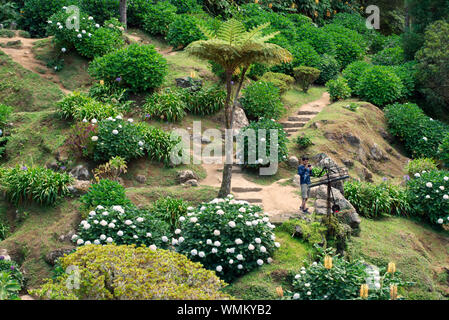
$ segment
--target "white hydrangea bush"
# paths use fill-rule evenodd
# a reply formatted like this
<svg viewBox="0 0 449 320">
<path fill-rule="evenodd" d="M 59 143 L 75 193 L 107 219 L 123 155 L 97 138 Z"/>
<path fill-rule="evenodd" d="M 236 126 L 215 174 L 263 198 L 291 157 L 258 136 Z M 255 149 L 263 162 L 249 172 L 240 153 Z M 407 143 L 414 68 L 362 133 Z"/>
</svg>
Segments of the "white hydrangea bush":
<svg viewBox="0 0 449 320">
<path fill-rule="evenodd" d="M 119 245 L 129 245 L 134 244 L 138 246 L 144 245 L 153 249 L 160 248 L 168 248 L 172 243 L 172 239 L 169 226 L 166 222 L 154 218 L 148 211 L 139 209 L 133 206 L 126 206 L 124 207 L 117 205 L 106 208 L 100 205 L 90 212 L 87 218 L 80 223 L 78 233 L 73 236 L 71 240 L 79 246 L 92 244 L 103 245 L 113 243 Z"/>
<path fill-rule="evenodd" d="M 247 202 L 235 200 L 231 194 L 226 199 L 215 199 L 208 203 L 203 204 L 197 208 L 189 207 L 187 215 L 180 217 L 180 228 L 174 232 L 178 237 L 176 246 L 177 251 L 185 255 L 194 261 L 201 262 L 206 268 L 216 271 L 217 275 L 226 281 L 230 281 L 266 263 L 271 263 L 273 252 L 280 246 L 273 232 L 275 227 L 269 220 L 260 207 L 251 205 Z"/>
</svg>

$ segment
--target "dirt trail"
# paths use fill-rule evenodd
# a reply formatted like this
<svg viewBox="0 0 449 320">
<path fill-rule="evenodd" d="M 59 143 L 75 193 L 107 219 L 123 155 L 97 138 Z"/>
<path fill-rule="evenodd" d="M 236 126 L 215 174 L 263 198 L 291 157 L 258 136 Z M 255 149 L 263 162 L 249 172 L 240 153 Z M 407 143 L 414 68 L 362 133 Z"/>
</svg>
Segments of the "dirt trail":
<svg viewBox="0 0 449 320">
<path fill-rule="evenodd" d="M 0 50 L 1 50 L 10 56 L 12 60 L 20 64 L 26 69 L 35 73 L 44 78 L 57 84 L 64 93 L 67 94 L 71 93 L 71 91 L 66 89 L 62 84 L 58 76 L 54 73 L 52 69 L 48 68 L 43 62 L 36 59 L 32 51 L 33 44 L 37 41 L 42 39 L 32 39 L 16 36 L 12 38 L 0 38 L 0 43 L 5 44 L 12 41 L 21 41 L 21 45 L 19 48 L 7 47 L 5 48 L 1 47 Z M 41 73 L 43 69 L 46 73 Z"/>
<path fill-rule="evenodd" d="M 254 204 L 261 205 L 266 213 L 270 216 L 272 221 L 277 222 L 284 221 L 299 211 L 300 199 L 298 192 L 298 188 L 290 185 L 283 185 L 288 179 L 280 180 L 270 185 L 261 185 L 247 180 L 243 174 L 239 166 L 235 165 L 233 169 L 232 182 L 232 192 L 237 200 L 245 200 Z M 287 130 L 292 129 L 289 133 L 290 135 L 298 132 L 306 123 L 312 119 L 326 106 L 330 103 L 329 93 L 324 93 L 320 99 L 301 106 L 297 111 L 298 116 L 290 117 L 285 122 L 281 122 Z M 207 177 L 199 183 L 203 185 L 218 187 L 221 185 L 223 164 L 206 164 L 201 164 L 207 173 Z"/>
</svg>

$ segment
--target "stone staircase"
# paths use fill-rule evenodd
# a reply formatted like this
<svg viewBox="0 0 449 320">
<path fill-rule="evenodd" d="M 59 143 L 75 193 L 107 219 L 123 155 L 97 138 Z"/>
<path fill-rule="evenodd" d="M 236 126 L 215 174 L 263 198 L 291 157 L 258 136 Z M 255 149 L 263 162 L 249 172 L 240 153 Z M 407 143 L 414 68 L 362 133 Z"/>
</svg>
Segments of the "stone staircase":
<svg viewBox="0 0 449 320">
<path fill-rule="evenodd" d="M 287 120 L 287 121 L 279 123 L 282 125 L 286 132 L 288 137 L 290 137 L 294 134 L 298 132 L 300 128 L 304 127 L 306 123 L 316 116 L 319 112 L 317 111 L 303 111 L 299 110 L 296 116 L 289 116 Z"/>
<path fill-rule="evenodd" d="M 234 195 L 236 200 L 243 200 L 248 202 L 248 203 L 260 206 L 263 208 L 263 200 L 259 197 L 257 197 L 257 193 L 258 193 L 264 189 L 261 187 L 233 187 L 231 190 Z"/>
</svg>

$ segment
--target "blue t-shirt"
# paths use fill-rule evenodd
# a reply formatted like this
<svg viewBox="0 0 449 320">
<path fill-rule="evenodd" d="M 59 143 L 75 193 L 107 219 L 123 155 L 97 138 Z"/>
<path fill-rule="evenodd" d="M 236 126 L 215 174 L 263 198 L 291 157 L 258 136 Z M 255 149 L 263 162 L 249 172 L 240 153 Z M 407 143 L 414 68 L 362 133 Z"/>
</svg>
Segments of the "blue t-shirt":
<svg viewBox="0 0 449 320">
<path fill-rule="evenodd" d="M 311 183 L 310 179 L 311 173 L 311 169 L 307 168 L 303 165 L 300 165 L 298 168 L 298 174 L 300 177 L 300 184 L 309 184 Z"/>
</svg>

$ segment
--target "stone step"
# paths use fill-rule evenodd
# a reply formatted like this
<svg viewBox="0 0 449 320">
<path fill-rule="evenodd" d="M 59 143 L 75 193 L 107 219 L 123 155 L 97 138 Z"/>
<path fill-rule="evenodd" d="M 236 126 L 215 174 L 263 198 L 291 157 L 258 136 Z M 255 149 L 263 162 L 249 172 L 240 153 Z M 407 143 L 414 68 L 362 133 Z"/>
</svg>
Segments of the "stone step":
<svg viewBox="0 0 449 320">
<path fill-rule="evenodd" d="M 294 133 L 299 131 L 299 128 L 288 128 L 284 130 L 286 131 L 284 132 L 290 133 Z"/>
<path fill-rule="evenodd" d="M 243 199 L 239 198 L 238 200 L 236 197 L 236 200 L 243 201 L 247 201 L 248 203 L 255 204 L 262 204 L 262 200 L 260 199 L 254 199 L 256 198 L 250 199 L 252 198 L 248 199 Z"/>
<path fill-rule="evenodd" d="M 300 111 L 296 114 L 301 115 L 316 115 L 320 112 L 314 111 Z"/>
<path fill-rule="evenodd" d="M 262 188 L 258 187 L 233 187 L 232 190 L 232 192 L 244 193 L 247 192 L 259 192 L 263 190 Z"/>
<path fill-rule="evenodd" d="M 280 124 L 284 127 L 282 128 L 299 128 L 304 127 L 305 123 L 289 122 L 285 122 Z"/>
<path fill-rule="evenodd" d="M 304 122 L 306 122 L 310 120 L 311 118 L 300 117 L 294 116 L 290 116 L 289 118 L 288 116 L 288 121 Z"/>
</svg>

